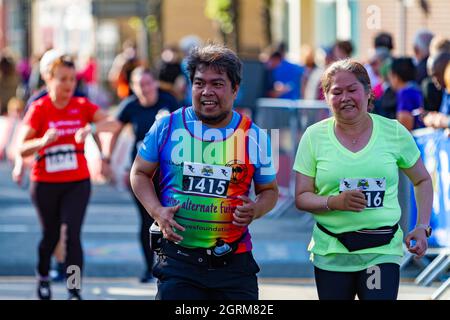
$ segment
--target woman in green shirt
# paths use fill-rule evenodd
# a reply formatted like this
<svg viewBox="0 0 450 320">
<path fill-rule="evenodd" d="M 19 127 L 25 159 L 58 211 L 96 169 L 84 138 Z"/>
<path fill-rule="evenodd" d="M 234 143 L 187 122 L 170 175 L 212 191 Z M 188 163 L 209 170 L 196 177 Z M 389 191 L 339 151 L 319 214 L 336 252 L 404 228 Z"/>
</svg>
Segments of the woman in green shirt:
<svg viewBox="0 0 450 320">
<path fill-rule="evenodd" d="M 417 227 L 406 236 L 406 244 L 410 252 L 420 257 L 427 251 L 427 238 L 430 234 L 429 222 L 432 204 L 432 186 L 431 179 L 420 158 L 420 153 L 410 133 L 398 122 L 367 112 L 372 103 L 372 91 L 367 71 L 360 63 L 350 60 L 342 60 L 334 63 L 325 71 L 322 82 L 323 91 L 334 116 L 311 126 L 306 130 L 300 142 L 294 165 L 296 173 L 296 207 L 312 213 L 316 221 L 309 249 L 315 269 L 315 276 L 319 299 L 354 299 L 356 294 L 359 299 L 397 299 L 399 283 L 399 266 L 403 252 L 402 248 L 403 234 L 398 225 L 401 213 L 398 201 L 398 168 L 406 174 L 414 185 L 418 212 Z"/>
</svg>

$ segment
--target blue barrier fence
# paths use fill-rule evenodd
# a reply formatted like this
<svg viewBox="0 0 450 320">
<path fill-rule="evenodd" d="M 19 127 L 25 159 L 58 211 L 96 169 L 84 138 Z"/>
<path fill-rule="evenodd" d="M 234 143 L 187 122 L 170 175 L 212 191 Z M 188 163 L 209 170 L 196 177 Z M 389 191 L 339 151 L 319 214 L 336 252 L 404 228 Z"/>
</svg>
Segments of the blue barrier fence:
<svg viewBox="0 0 450 320">
<path fill-rule="evenodd" d="M 414 137 L 419 148 L 425 165 L 432 178 L 433 182 L 434 197 L 432 214 L 430 224 L 433 229 L 433 233 L 429 240 L 429 245 L 435 247 L 450 247 L 450 139 L 447 131 L 427 129 L 423 129 L 414 131 Z M 417 211 L 414 199 L 414 195 L 412 190 L 411 195 L 410 230 L 414 227 L 417 217 Z"/>
</svg>

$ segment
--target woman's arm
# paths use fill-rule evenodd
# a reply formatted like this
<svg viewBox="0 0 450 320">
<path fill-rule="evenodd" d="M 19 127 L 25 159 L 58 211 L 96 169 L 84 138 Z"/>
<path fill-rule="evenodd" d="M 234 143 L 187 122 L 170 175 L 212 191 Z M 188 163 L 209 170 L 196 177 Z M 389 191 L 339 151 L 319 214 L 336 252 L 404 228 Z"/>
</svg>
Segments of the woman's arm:
<svg viewBox="0 0 450 320">
<path fill-rule="evenodd" d="M 358 190 L 345 191 L 335 196 L 320 196 L 315 193 L 315 179 L 300 173 L 296 173 L 295 198 L 295 204 L 298 209 L 310 212 L 316 214 L 323 214 L 331 210 L 351 211 L 360 212 L 365 209 L 367 203 L 362 192 Z"/>
<path fill-rule="evenodd" d="M 401 170 L 408 176 L 414 186 L 414 190 L 417 207 L 417 225 L 429 225 L 433 200 L 432 180 L 420 157 L 415 164 L 415 165 L 410 168 Z M 409 251 L 416 254 L 420 257 L 424 255 L 428 247 L 426 234 L 424 229 L 420 227 L 417 227 L 408 234 L 405 241 Z M 416 240 L 416 245 L 412 247 L 411 244 L 411 240 Z"/>
<path fill-rule="evenodd" d="M 47 130 L 43 137 L 39 138 L 35 138 L 36 134 L 36 131 L 28 125 L 24 125 L 20 134 L 19 141 L 19 152 L 22 157 L 26 157 L 32 155 L 36 152 L 47 145 L 57 140 L 58 136 L 57 133 L 57 129 L 53 128 Z"/>
</svg>

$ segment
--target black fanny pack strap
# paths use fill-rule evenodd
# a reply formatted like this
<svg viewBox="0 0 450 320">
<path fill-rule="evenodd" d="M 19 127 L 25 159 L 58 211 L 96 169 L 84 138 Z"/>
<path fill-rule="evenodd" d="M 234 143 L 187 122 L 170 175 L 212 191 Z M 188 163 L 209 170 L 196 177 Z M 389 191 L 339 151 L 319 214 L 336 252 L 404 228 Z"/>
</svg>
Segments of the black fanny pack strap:
<svg viewBox="0 0 450 320">
<path fill-rule="evenodd" d="M 36 161 L 39 161 L 48 156 L 52 156 L 61 154 L 76 153 L 80 154 L 84 154 L 84 150 L 73 150 L 75 151 L 70 150 L 68 151 L 60 151 L 52 153 L 44 154 L 43 155 L 37 154 L 35 158 Z"/>
<path fill-rule="evenodd" d="M 323 232 L 333 237 L 337 238 L 342 235 L 345 234 L 355 232 L 360 232 L 365 233 L 365 232 L 369 233 L 371 232 L 376 233 L 377 231 L 381 232 L 384 230 L 388 230 L 393 232 L 394 233 L 398 230 L 399 226 L 398 223 L 393 226 L 385 226 L 375 229 L 363 229 L 355 231 L 346 232 L 339 234 L 334 233 L 325 228 L 324 226 L 318 223 L 316 223 L 318 228 Z"/>
<path fill-rule="evenodd" d="M 333 233 L 320 224 L 318 223 L 316 223 L 317 226 L 320 230 L 328 235 L 329 235 L 336 238 L 340 235 L 338 234 Z"/>
</svg>

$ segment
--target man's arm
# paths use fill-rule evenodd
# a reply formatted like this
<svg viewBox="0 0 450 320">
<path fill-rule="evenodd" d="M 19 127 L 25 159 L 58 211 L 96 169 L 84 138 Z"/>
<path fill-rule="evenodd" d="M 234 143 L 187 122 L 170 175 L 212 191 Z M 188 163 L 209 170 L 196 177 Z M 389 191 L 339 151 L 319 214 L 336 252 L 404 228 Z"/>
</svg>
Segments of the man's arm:
<svg viewBox="0 0 450 320">
<path fill-rule="evenodd" d="M 130 174 L 131 187 L 134 193 L 146 210 L 155 220 L 158 224 L 165 238 L 171 241 L 176 242 L 180 241 L 184 238 L 174 232 L 173 228 L 182 231 L 186 229 L 180 225 L 173 219 L 174 215 L 179 210 L 179 205 L 172 207 L 163 207 L 157 196 L 153 183 L 152 178 L 159 164 L 158 162 L 149 162 L 145 160 L 139 155 L 137 155 L 132 166 Z"/>
<path fill-rule="evenodd" d="M 270 183 L 266 184 L 255 184 L 255 192 L 257 196 L 255 202 L 246 196 L 239 196 L 240 199 L 243 200 L 243 205 L 237 206 L 234 215 L 233 214 L 234 219 L 233 224 L 240 227 L 244 227 L 249 225 L 253 220 L 261 217 L 267 213 L 274 208 L 278 199 L 278 188 L 276 180 L 274 180 Z"/>
</svg>

